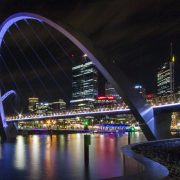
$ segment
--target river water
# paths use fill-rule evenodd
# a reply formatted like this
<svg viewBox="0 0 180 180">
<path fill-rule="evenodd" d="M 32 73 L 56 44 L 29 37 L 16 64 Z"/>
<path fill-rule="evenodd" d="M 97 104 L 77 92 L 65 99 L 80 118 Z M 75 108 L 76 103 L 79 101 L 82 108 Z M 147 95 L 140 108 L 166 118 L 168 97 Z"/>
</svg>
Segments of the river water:
<svg viewBox="0 0 180 180">
<path fill-rule="evenodd" d="M 123 175 L 123 156 L 121 152 L 121 147 L 127 145 L 128 141 L 128 137 L 127 134 L 90 134 L 90 145 L 85 145 L 84 140 L 84 134 L 63 134 L 61 135 L 35 135 L 23 136 L 19 135 L 14 142 L 7 142 L 0 144 L 0 180 L 12 180 L 16 179 L 21 180 L 63 180 L 104 179 Z M 145 141 L 145 136 L 141 133 L 133 133 L 131 136 L 131 142 L 133 143 Z"/>
</svg>

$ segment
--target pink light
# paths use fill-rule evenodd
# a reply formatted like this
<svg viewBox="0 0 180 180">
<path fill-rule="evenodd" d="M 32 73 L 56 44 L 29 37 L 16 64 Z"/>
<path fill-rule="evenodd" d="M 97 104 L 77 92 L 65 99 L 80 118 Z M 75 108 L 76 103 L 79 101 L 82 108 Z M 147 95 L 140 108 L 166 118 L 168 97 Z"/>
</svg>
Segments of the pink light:
<svg viewBox="0 0 180 180">
<path fill-rule="evenodd" d="M 101 100 L 105 100 L 107 98 L 104 96 L 100 96 L 96 99 Z"/>
<path fill-rule="evenodd" d="M 106 97 L 109 99 L 107 100 L 114 100 L 114 98 L 115 97 L 111 96 Z"/>
</svg>

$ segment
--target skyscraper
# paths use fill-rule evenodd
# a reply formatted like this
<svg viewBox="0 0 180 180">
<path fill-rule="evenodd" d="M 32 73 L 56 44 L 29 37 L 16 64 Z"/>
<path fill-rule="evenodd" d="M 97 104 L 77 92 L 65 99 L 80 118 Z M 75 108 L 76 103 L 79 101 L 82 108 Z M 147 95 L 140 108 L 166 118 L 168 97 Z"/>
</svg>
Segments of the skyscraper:
<svg viewBox="0 0 180 180">
<path fill-rule="evenodd" d="M 95 67 L 92 62 L 86 59 L 86 56 L 84 56 L 84 63 L 81 64 L 73 67 L 72 70 L 72 99 L 70 102 L 73 108 L 78 109 L 85 108 L 93 106 L 93 102 L 94 102 L 97 96 L 98 91 L 97 87 L 97 83 L 98 73 Z"/>
<path fill-rule="evenodd" d="M 170 57 L 160 68 L 157 74 L 157 94 L 160 95 L 165 95 L 172 94 L 174 91 L 174 66 L 175 58 L 172 52 L 172 42 L 171 45 Z"/>
</svg>

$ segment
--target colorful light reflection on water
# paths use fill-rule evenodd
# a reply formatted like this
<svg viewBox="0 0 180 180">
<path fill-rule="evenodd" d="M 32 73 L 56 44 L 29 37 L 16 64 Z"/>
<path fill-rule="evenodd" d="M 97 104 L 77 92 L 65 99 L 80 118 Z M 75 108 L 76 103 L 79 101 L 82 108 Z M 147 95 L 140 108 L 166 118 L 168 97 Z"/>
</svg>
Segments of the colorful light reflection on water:
<svg viewBox="0 0 180 180">
<path fill-rule="evenodd" d="M 79 179 L 77 180 L 86 179 L 97 179 L 114 177 L 123 175 L 123 169 L 121 147 L 127 144 L 128 140 L 127 134 L 123 135 L 115 134 L 91 134 L 91 143 L 85 151 L 84 142 L 84 134 L 64 134 L 62 135 L 41 135 L 17 136 L 17 137 L 15 142 L 7 142 L 0 145 L 0 179 L 21 179 L 25 180 L 40 179 L 46 180 L 57 179 L 67 179 L 65 180 L 74 179 L 72 180 Z M 145 139 L 142 133 L 134 133 L 131 138 L 132 142 L 140 142 L 145 140 Z M 89 162 L 87 156 L 88 152 Z"/>
</svg>

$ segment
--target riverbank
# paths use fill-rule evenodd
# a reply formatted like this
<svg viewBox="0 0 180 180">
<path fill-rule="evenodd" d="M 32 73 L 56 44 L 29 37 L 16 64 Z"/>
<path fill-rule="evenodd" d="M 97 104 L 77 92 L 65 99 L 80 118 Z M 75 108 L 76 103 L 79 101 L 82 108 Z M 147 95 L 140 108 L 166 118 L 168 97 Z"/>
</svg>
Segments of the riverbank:
<svg viewBox="0 0 180 180">
<path fill-rule="evenodd" d="M 91 130 L 58 130 L 42 129 L 33 129 L 31 130 L 18 130 L 18 135 L 24 135 L 39 134 L 68 134 L 83 133 L 120 133 L 122 134 L 126 132 L 127 131 L 105 131 L 97 130 L 99 131 Z"/>
<path fill-rule="evenodd" d="M 20 135 L 24 135 L 37 134 L 66 134 L 81 133 L 89 133 L 92 131 L 88 130 L 58 130 L 42 129 L 34 129 L 32 130 L 18 130 L 18 134 Z"/>
</svg>

